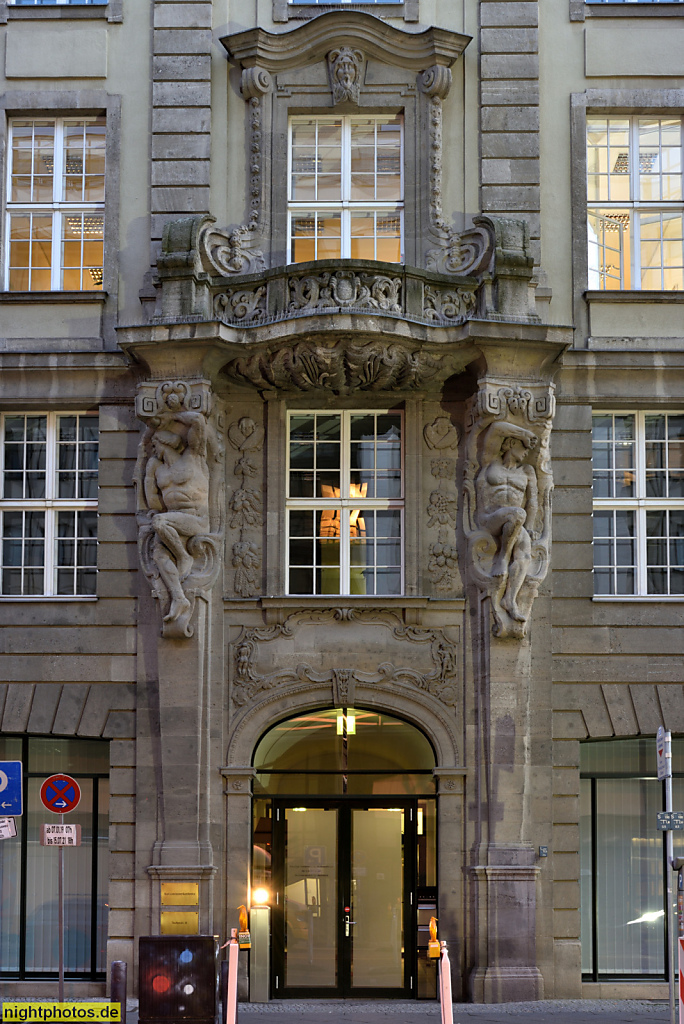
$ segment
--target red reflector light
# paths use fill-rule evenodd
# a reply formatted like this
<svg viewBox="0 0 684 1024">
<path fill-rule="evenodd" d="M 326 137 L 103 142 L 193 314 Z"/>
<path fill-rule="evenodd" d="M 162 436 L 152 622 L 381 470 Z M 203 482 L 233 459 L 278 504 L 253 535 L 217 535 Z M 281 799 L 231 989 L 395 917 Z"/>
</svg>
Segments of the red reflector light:
<svg viewBox="0 0 684 1024">
<path fill-rule="evenodd" d="M 156 975 L 152 981 L 152 987 L 155 992 L 160 993 L 167 992 L 171 985 L 170 979 L 164 975 Z"/>
</svg>

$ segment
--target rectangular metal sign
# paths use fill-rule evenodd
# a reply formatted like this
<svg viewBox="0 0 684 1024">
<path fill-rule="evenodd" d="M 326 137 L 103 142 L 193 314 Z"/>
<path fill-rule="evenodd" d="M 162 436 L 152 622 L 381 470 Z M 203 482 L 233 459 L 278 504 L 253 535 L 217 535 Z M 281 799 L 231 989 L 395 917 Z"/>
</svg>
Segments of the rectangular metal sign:
<svg viewBox="0 0 684 1024">
<path fill-rule="evenodd" d="M 161 911 L 160 931 L 162 935 L 180 934 L 183 935 L 194 935 L 199 933 L 199 914 L 195 911 Z"/>
<path fill-rule="evenodd" d="M 81 825 L 77 824 L 43 824 L 41 829 L 40 846 L 60 846 L 75 847 L 81 845 Z"/>
<path fill-rule="evenodd" d="M 0 815 L 16 817 L 23 815 L 22 778 L 22 761 L 0 761 Z"/>
<path fill-rule="evenodd" d="M 657 829 L 662 831 L 679 830 L 684 830 L 684 813 L 680 812 L 666 811 L 657 813 Z"/>
<path fill-rule="evenodd" d="M 656 741 L 657 767 L 657 776 L 659 781 L 672 776 L 671 736 L 661 725 L 657 730 Z"/>
<path fill-rule="evenodd" d="M 161 904 L 164 906 L 197 906 L 199 903 L 199 884 L 190 882 L 161 882 Z"/>
<path fill-rule="evenodd" d="M 13 838 L 17 835 L 16 823 L 13 817 L 0 817 L 0 839 Z"/>
</svg>

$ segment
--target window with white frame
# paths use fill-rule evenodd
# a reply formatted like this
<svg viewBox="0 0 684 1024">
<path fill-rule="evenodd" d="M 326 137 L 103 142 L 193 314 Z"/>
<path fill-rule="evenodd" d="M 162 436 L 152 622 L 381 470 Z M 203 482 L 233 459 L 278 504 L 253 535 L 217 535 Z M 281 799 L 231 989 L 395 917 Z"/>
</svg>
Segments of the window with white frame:
<svg viewBox="0 0 684 1024">
<path fill-rule="evenodd" d="M 596 595 L 619 595 L 684 596 L 684 412 L 600 412 L 593 415 L 594 577 Z"/>
<path fill-rule="evenodd" d="M 369 411 L 340 412 L 316 411 L 291 412 L 288 417 L 287 514 L 288 552 L 288 594 L 398 595 L 402 593 L 403 481 L 402 428 L 403 416 L 400 411 Z"/>
<path fill-rule="evenodd" d="M 603 290 L 639 290 L 678 291 L 684 289 L 684 196 L 682 186 L 682 116 L 592 116 L 587 119 L 588 261 L 588 288 Z"/>
<path fill-rule="evenodd" d="M 2 493 L 0 511 L 2 545 L 0 561 L 0 594 L 5 597 L 52 596 L 95 596 L 97 541 L 98 415 L 82 413 L 8 414 L 2 416 Z"/>
<path fill-rule="evenodd" d="M 7 198 L 7 254 L 6 289 L 10 291 L 95 291 L 103 287 L 105 163 L 105 121 L 103 117 L 82 118 L 16 118 L 10 124 L 10 153 Z"/>
<path fill-rule="evenodd" d="M 22 6 L 30 6 L 75 5 L 106 5 L 109 0 L 9 0 L 9 5 Z"/>
<path fill-rule="evenodd" d="M 648 3 L 656 3 L 669 4 L 684 3 L 684 0 L 587 0 L 589 4 L 600 3 L 618 4 L 633 3 L 643 4 Z M 304 2 L 304 0 L 298 0 L 298 2 Z"/>
<path fill-rule="evenodd" d="M 403 258 L 403 122 L 400 116 L 291 117 L 289 136 L 289 241 L 288 262 L 297 263 L 313 260 L 348 258 L 401 263 Z"/>
</svg>

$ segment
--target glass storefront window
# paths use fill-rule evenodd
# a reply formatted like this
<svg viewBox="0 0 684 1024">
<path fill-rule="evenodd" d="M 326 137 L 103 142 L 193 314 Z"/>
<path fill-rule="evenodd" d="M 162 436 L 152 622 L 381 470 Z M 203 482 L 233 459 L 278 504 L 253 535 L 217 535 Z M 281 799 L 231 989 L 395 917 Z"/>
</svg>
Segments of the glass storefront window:
<svg viewBox="0 0 684 1024">
<path fill-rule="evenodd" d="M 59 819 L 44 808 L 40 800 L 40 786 L 47 777 L 60 771 L 71 775 L 78 781 L 82 792 L 79 805 L 64 820 L 82 826 L 82 846 L 64 851 L 65 977 L 102 978 L 106 969 L 109 805 L 109 745 L 108 741 L 0 736 L 0 760 L 22 760 L 24 767 L 24 816 L 16 819 L 17 837 L 0 843 L 0 970 L 4 976 L 21 979 L 57 976 L 58 968 L 58 859 L 56 850 L 40 846 L 41 824 Z"/>
<path fill-rule="evenodd" d="M 664 786 L 657 781 L 654 738 L 634 738 L 581 744 L 580 839 L 582 968 L 585 977 L 595 979 L 630 977 L 666 978 L 666 909 L 664 885 L 665 859 L 663 834 L 656 829 L 656 813 L 664 809 Z M 684 767 L 684 739 L 673 739 L 673 770 Z M 684 799 L 684 776 L 673 778 L 673 804 L 678 808 Z M 684 854 L 684 841 L 675 832 L 675 856 Z"/>
</svg>

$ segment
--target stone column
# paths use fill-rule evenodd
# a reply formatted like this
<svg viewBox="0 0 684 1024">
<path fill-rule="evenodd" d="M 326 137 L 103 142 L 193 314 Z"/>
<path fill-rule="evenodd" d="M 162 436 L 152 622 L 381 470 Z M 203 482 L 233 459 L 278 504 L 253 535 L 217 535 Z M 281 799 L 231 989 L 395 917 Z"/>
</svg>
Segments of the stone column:
<svg viewBox="0 0 684 1024">
<path fill-rule="evenodd" d="M 464 930 L 464 885 L 463 858 L 464 832 L 463 828 L 466 768 L 438 766 L 433 771 L 438 787 L 438 909 L 438 937 L 447 942 L 452 971 L 452 988 L 454 1000 L 459 1001 L 465 998 L 463 980 L 465 957 Z"/>
<path fill-rule="evenodd" d="M 208 381 L 199 377 L 182 380 L 149 380 L 139 384 L 135 411 L 146 426 L 139 445 L 136 469 L 138 538 L 141 566 L 155 599 L 153 619 L 141 625 L 149 653 L 146 703 L 150 719 L 147 758 L 152 765 L 156 783 L 156 837 L 148 873 L 153 880 L 150 925 L 153 935 L 160 929 L 160 890 L 163 880 L 199 882 L 199 933 L 214 933 L 212 878 L 216 870 L 210 837 L 212 738 L 212 631 L 214 624 L 212 591 L 222 572 L 225 509 L 223 419 Z"/>
<path fill-rule="evenodd" d="M 553 385 L 546 379 L 490 374 L 482 378 L 469 405 L 466 426 L 466 463 L 464 473 L 464 525 L 470 598 L 476 609 L 473 618 L 475 737 L 473 756 L 481 774 L 475 803 L 477 816 L 476 861 L 470 872 L 470 916 L 475 940 L 469 984 L 471 996 L 477 1003 L 542 999 L 543 979 L 536 961 L 536 895 L 538 875 L 532 829 L 539 812 L 531 814 L 537 773 L 547 771 L 542 723 L 549 681 L 543 651 L 550 641 L 543 617 L 533 621 L 533 606 L 549 565 L 552 481 L 548 446 L 554 407 Z"/>
<path fill-rule="evenodd" d="M 224 794 L 226 798 L 226 829 L 225 850 L 226 870 L 225 923 L 226 935 L 230 935 L 230 928 L 238 926 L 238 907 L 242 904 L 249 906 L 250 892 L 252 837 L 252 781 L 257 772 L 250 766 L 227 766 L 220 769 L 225 782 Z M 240 956 L 239 961 L 239 995 L 241 1000 L 247 1000 L 248 994 L 247 957 Z"/>
</svg>

